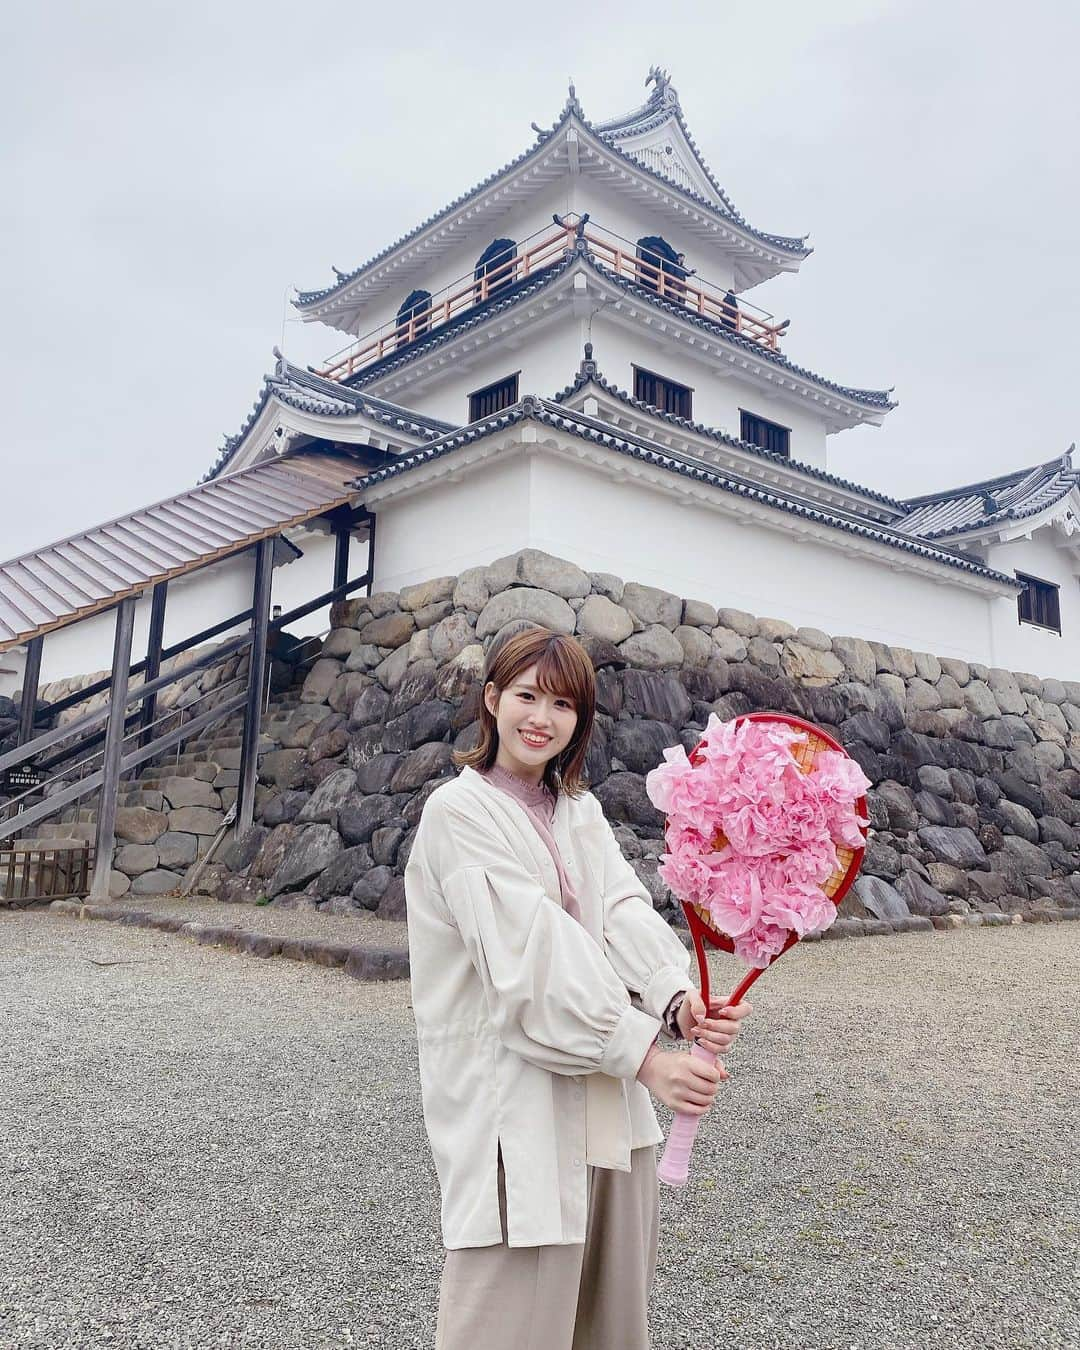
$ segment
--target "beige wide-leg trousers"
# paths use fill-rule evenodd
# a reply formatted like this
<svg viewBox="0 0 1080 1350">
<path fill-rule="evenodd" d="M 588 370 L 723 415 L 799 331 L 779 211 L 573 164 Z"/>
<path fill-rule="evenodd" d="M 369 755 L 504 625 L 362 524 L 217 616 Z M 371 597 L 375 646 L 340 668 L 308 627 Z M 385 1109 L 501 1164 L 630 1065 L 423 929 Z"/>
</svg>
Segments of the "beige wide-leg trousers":
<svg viewBox="0 0 1080 1350">
<path fill-rule="evenodd" d="M 500 1159 L 498 1182 L 503 1244 L 447 1251 L 441 1285 L 435 1350 L 600 1350 L 649 1350 L 648 1298 L 655 1272 L 658 1238 L 658 1196 L 655 1148 L 634 1149 L 630 1174 L 591 1167 L 585 1244 L 511 1248 L 506 1243 L 506 1205 L 504 1177 Z"/>
</svg>

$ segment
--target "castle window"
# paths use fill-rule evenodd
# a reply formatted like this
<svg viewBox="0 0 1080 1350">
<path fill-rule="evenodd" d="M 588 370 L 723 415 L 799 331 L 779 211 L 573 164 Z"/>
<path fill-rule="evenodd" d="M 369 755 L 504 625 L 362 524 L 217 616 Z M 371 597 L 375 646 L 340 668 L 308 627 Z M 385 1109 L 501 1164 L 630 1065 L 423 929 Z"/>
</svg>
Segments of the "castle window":
<svg viewBox="0 0 1080 1350">
<path fill-rule="evenodd" d="M 519 372 L 472 393 L 469 397 L 469 422 L 473 422 L 492 415 L 510 406 L 518 401 Z"/>
<path fill-rule="evenodd" d="M 692 389 L 643 369 L 634 367 L 634 397 L 639 400 L 661 411 L 690 421 L 692 417 Z"/>
<path fill-rule="evenodd" d="M 1059 594 L 1059 585 L 1017 572 L 1016 578 L 1024 584 L 1025 588 L 1018 596 L 1018 621 L 1036 626 L 1061 634 Z"/>
<path fill-rule="evenodd" d="M 786 458 L 790 457 L 790 429 L 774 423 L 745 410 L 740 410 L 741 420 L 740 438 L 747 443 L 757 446 L 769 452 Z"/>
<path fill-rule="evenodd" d="M 397 340 L 400 346 L 410 342 L 429 330 L 431 323 L 431 294 L 425 290 L 414 290 L 406 297 L 397 314 L 397 323 L 398 327 Z"/>
<path fill-rule="evenodd" d="M 685 256 L 677 252 L 672 245 L 661 236 L 642 237 L 637 241 L 636 252 L 638 261 L 637 278 L 641 285 L 667 298 L 682 302 L 685 298 L 685 279 L 690 273 L 685 264 Z"/>
<path fill-rule="evenodd" d="M 516 278 L 515 260 L 517 255 L 517 246 L 514 240 L 500 238 L 493 241 L 484 251 L 478 260 L 473 274 L 476 282 L 476 303 L 487 300 L 512 284 Z"/>
</svg>

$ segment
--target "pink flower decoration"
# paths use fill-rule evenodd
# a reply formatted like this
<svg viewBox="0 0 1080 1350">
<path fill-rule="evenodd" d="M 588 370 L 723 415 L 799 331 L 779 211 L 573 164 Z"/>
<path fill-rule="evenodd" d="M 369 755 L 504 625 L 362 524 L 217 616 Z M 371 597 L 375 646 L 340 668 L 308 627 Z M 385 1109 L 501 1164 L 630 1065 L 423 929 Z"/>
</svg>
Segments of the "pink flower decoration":
<svg viewBox="0 0 1080 1350">
<path fill-rule="evenodd" d="M 835 907 L 822 889 L 838 868 L 837 846 L 858 849 L 865 843 L 860 828 L 869 823 L 857 813 L 856 803 L 871 784 L 857 764 L 842 752 L 823 751 L 815 756 L 811 772 L 803 773 L 795 756 L 808 737 L 805 731 L 782 722 L 736 721 L 722 722 L 713 714 L 692 761 L 681 746 L 664 750 L 664 763 L 647 775 L 646 786 L 651 802 L 667 816 L 666 851 L 660 860 L 659 874 L 677 897 L 708 911 L 715 926 L 733 940 L 736 953 L 751 966 L 764 967 L 782 950 L 792 930 L 800 936 L 824 930 L 835 917 Z"/>
</svg>

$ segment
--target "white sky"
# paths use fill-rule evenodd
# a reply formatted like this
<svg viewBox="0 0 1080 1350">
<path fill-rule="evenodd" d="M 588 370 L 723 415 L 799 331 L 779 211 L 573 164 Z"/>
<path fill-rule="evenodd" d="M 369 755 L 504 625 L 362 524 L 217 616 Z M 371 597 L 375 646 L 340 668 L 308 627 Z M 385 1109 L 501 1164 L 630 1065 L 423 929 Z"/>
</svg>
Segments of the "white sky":
<svg viewBox="0 0 1080 1350">
<path fill-rule="evenodd" d="M 650 64 L 668 67 L 697 143 L 740 210 L 760 229 L 811 236 L 815 251 L 799 276 L 775 279 L 750 297 L 793 323 L 784 350 L 796 362 L 846 384 L 895 387 L 901 406 L 884 425 L 831 438 L 833 470 L 886 491 L 907 495 L 995 474 L 1059 455 L 1078 434 L 1075 324 L 1080 310 L 1077 259 L 1078 6 L 1071 0 L 910 0 L 722 0 L 614 5 L 553 0 L 542 6 L 326 3 L 49 0 L 7 9 L 0 45 L 4 369 L 7 377 L 0 553 L 5 558 L 192 485 L 247 414 L 282 335 L 288 288 L 327 285 L 331 263 L 350 270 L 533 143 L 529 122 L 553 123 L 572 74 L 587 116 L 599 120 L 639 105 Z M 284 350 L 303 363 L 340 347 L 340 334 L 288 321 Z"/>
</svg>

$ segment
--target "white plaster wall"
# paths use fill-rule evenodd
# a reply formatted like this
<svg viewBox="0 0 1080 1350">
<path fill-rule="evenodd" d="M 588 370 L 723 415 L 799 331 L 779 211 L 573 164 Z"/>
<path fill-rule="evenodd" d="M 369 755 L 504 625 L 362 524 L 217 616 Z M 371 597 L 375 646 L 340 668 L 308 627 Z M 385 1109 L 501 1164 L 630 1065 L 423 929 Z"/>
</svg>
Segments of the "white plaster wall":
<svg viewBox="0 0 1080 1350">
<path fill-rule="evenodd" d="M 163 645 L 169 646 L 250 606 L 252 598 L 254 555 L 251 550 L 169 582 Z M 44 636 L 40 684 L 111 667 L 115 625 L 115 610 L 84 620 Z M 271 601 L 287 611 L 332 588 L 334 548 L 332 537 L 305 529 L 289 536 L 304 556 L 274 570 Z M 150 589 L 137 602 L 132 649 L 133 662 L 146 655 L 151 599 Z M 0 654 L 0 668 L 13 667 L 11 675 L 1 677 L 0 694 L 21 686 L 23 660 L 21 652 Z M 291 625 L 290 631 L 298 635 L 319 633 L 328 629 L 328 606 Z M 353 540 L 350 561 L 351 576 L 362 572 L 367 564 L 367 544 Z M 213 640 L 224 641 L 230 634 L 244 630 L 245 623 Z"/>
<path fill-rule="evenodd" d="M 519 371 L 519 393 L 551 398 L 571 382 L 583 357 L 584 321 L 574 316 L 568 299 L 539 328 L 531 324 L 518 341 L 503 341 L 462 355 L 435 377 L 398 395 L 387 392 L 386 397 L 400 397 L 412 410 L 461 424 L 467 423 L 469 416 L 469 394 Z"/>
<path fill-rule="evenodd" d="M 1080 678 L 1080 584 L 1073 561 L 1054 542 L 1056 537 L 1050 529 L 1043 529 L 1029 539 L 1017 539 L 995 546 L 988 551 L 987 562 L 993 568 L 1011 574 L 1018 571 L 1060 585 L 1059 598 L 1062 629 L 1061 636 L 1019 621 L 1016 600 L 1003 600 L 994 607 L 992 615 L 992 663 L 1006 669 L 1029 671 L 1038 675 L 1074 680 Z"/>
<path fill-rule="evenodd" d="M 734 375 L 717 376 L 713 363 L 696 359 L 686 347 L 661 336 L 605 316 L 602 310 L 592 321 L 594 357 L 602 374 L 625 391 L 633 393 L 633 365 L 638 365 L 693 388 L 693 420 L 738 436 L 740 432 L 740 408 L 790 428 L 791 457 L 814 467 L 826 468 L 827 448 L 824 420 L 807 409 L 804 402 L 771 395 Z"/>
<path fill-rule="evenodd" d="M 982 596 L 811 542 L 799 544 L 784 533 L 738 522 L 706 507 L 680 507 L 654 490 L 631 482 L 616 483 L 583 465 L 542 452 L 526 457 L 519 451 L 507 451 L 504 458 L 472 471 L 457 485 L 438 484 L 421 493 L 375 506 L 379 519 L 375 589 L 391 589 L 491 561 L 523 547 L 535 547 L 573 561 L 587 570 L 607 571 L 688 597 L 821 629 L 832 635 L 856 635 L 935 654 L 988 661 L 990 646 L 988 601 Z"/>
<path fill-rule="evenodd" d="M 532 480 L 527 459 L 520 453 L 493 461 L 454 485 L 441 481 L 429 490 L 375 504 L 377 527 L 374 591 L 392 590 L 437 576 L 455 575 L 472 566 L 485 565 L 528 544 L 530 533 Z"/>
</svg>

